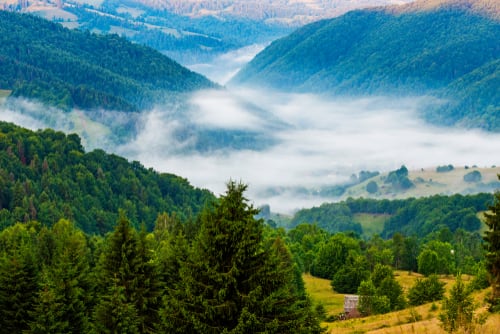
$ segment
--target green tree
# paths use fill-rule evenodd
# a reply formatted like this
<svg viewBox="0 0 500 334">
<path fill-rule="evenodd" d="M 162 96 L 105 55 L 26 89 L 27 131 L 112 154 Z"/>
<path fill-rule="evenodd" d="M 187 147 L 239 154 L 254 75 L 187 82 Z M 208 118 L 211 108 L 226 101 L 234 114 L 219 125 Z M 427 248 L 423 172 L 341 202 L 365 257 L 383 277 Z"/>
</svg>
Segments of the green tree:
<svg viewBox="0 0 500 334">
<path fill-rule="evenodd" d="M 443 298 L 445 290 L 444 288 L 445 282 L 440 282 L 437 275 L 430 275 L 429 277 L 422 279 L 417 279 L 412 287 L 408 290 L 408 300 L 410 305 L 415 306 L 421 305 L 425 303 L 440 300 Z"/>
<path fill-rule="evenodd" d="M 351 294 L 356 293 L 361 282 L 366 279 L 370 276 L 369 265 L 366 259 L 363 255 L 358 254 L 352 251 L 347 258 L 347 263 L 340 268 L 334 275 L 332 279 L 331 284 L 333 290 L 339 293 L 344 293 Z"/>
<path fill-rule="evenodd" d="M 253 218 L 258 212 L 243 195 L 248 186 L 230 181 L 226 192 L 214 206 L 205 210 L 201 217 L 201 229 L 191 248 L 187 259 L 180 268 L 181 281 L 178 288 L 165 298 L 165 305 L 162 312 L 164 331 L 184 333 L 253 333 L 257 332 L 278 333 L 290 332 L 299 333 L 316 333 L 321 331 L 317 320 L 312 311 L 310 302 L 297 291 L 293 263 L 289 251 L 279 238 L 272 243 L 263 243 L 263 221 Z"/>
<path fill-rule="evenodd" d="M 35 306 L 35 299 L 38 288 L 38 271 L 34 261 L 34 257 L 32 250 L 23 246 L 19 250 L 15 250 L 12 255 L 4 254 L 0 257 L 0 333 L 15 333 L 29 329 L 29 324 L 32 318 L 31 312 Z"/>
<path fill-rule="evenodd" d="M 463 328 L 465 332 L 470 332 L 474 325 L 473 320 L 475 307 L 473 299 L 471 295 L 471 290 L 467 288 L 460 276 L 458 276 L 455 283 L 452 287 L 450 291 L 449 297 L 444 297 L 442 305 L 442 311 L 439 315 L 440 320 L 444 329 L 449 333 L 454 332 L 460 328 Z"/>
<path fill-rule="evenodd" d="M 485 213 L 485 222 L 489 229 L 489 230 L 485 232 L 484 239 L 486 243 L 486 267 L 490 275 L 490 281 L 492 288 L 491 300 L 492 308 L 495 309 L 500 305 L 500 192 L 495 193 L 495 203 L 489 208 L 489 212 Z"/>
<path fill-rule="evenodd" d="M 115 230 L 107 239 L 106 247 L 100 257 L 98 269 L 100 287 L 98 304 L 94 313 L 94 329 L 99 333 L 127 331 L 133 334 L 136 330 L 140 333 L 149 333 L 153 332 L 158 323 L 159 295 L 155 264 L 152 260 L 146 237 L 143 232 L 139 235 L 121 211 Z M 109 318 L 108 314 L 117 315 Z"/>
<path fill-rule="evenodd" d="M 66 220 L 59 220 L 52 228 L 50 232 L 53 237 L 53 251 L 52 258 L 46 261 L 51 264 L 44 268 L 41 282 L 42 290 L 39 295 L 36 309 L 33 313 L 34 320 L 30 325 L 33 331 L 40 333 L 45 331 L 56 332 L 86 333 L 89 329 L 88 321 L 93 293 L 90 275 L 89 254 L 85 235 L 70 222 Z"/>
<path fill-rule="evenodd" d="M 34 241 L 35 229 L 29 224 L 18 223 L 0 232 L 0 333 L 15 333 L 27 330 L 29 329 L 29 324 L 32 319 L 31 313 L 34 309 L 36 296 L 39 289 L 38 285 L 39 277 L 39 267 L 36 262 Z"/>
</svg>

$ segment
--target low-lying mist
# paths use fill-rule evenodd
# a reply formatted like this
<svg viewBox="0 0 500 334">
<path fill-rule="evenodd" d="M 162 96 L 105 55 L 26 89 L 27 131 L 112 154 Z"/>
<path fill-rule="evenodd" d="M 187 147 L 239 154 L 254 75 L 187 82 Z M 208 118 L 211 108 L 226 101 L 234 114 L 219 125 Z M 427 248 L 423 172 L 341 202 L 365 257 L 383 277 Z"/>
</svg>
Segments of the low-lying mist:
<svg viewBox="0 0 500 334">
<path fill-rule="evenodd" d="M 420 120 L 416 111 L 430 101 L 425 97 L 400 99 L 385 98 L 331 99 L 314 95 L 277 93 L 252 90 L 214 91 L 199 91 L 190 97 L 186 110 L 174 110 L 170 107 L 157 107 L 139 114 L 111 113 L 112 117 L 104 116 L 107 112 L 95 112 L 74 111 L 66 113 L 21 100 L 0 106 L 0 118 L 33 129 L 49 126 L 64 131 L 75 131 L 83 135 L 85 147 L 89 150 L 98 147 L 119 154 L 162 172 L 173 173 L 188 179 L 193 185 L 209 189 L 216 194 L 222 194 L 229 179 L 240 180 L 249 184 L 248 196 L 256 205 L 269 204 L 273 211 L 286 213 L 302 207 L 309 207 L 334 199 L 313 195 L 313 190 L 345 183 L 352 174 L 364 170 L 385 172 L 406 165 L 410 170 L 447 164 L 489 166 L 499 163 L 496 153 L 500 144 L 500 135 L 471 130 L 435 127 Z M 116 130 L 132 124 L 135 134 L 117 138 Z M 22 114 L 15 103 L 24 105 Z"/>
</svg>

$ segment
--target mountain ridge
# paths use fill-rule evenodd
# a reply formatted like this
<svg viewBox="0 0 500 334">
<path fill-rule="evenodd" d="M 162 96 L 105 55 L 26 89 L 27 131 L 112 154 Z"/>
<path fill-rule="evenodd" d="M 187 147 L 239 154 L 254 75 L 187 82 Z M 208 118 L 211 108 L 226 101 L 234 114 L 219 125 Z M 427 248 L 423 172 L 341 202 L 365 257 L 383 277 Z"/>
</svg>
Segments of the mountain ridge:
<svg viewBox="0 0 500 334">
<path fill-rule="evenodd" d="M 458 107 L 470 105 L 480 109 L 472 121 L 467 126 L 483 128 L 496 131 L 500 129 L 500 119 L 495 111 L 499 110 L 499 95 L 496 86 L 500 84 L 500 76 L 497 61 L 500 56 L 499 38 L 500 32 L 500 22 L 467 9 L 445 6 L 434 10 L 397 13 L 392 13 L 384 8 L 352 11 L 340 17 L 316 22 L 299 29 L 290 35 L 274 42 L 260 53 L 235 76 L 229 84 L 250 86 L 255 85 L 298 92 L 316 92 L 334 95 L 396 95 L 401 96 L 430 95 L 446 101 L 444 112 L 441 105 L 426 113 L 429 118 L 439 119 L 447 115 L 452 118 L 440 123 L 464 124 L 464 111 Z M 485 87 L 488 91 L 481 91 L 478 86 Z"/>
<path fill-rule="evenodd" d="M 150 107 L 155 103 L 179 93 L 186 92 L 202 88 L 214 88 L 218 86 L 204 77 L 183 67 L 173 60 L 153 49 L 134 44 L 116 35 L 98 35 L 87 32 L 67 29 L 58 24 L 31 15 L 0 11 L 0 68 L 0 88 L 12 90 L 12 96 L 38 99 L 46 103 L 66 109 L 74 107 L 114 109 L 126 111 L 135 111 Z"/>
</svg>

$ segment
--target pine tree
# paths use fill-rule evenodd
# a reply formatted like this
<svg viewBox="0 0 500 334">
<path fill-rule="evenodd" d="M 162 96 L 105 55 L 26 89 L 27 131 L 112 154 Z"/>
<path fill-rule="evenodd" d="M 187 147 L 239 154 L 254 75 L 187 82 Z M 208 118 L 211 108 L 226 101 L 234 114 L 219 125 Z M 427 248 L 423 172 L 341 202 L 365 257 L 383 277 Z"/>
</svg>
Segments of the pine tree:
<svg viewBox="0 0 500 334">
<path fill-rule="evenodd" d="M 0 333 L 17 333 L 29 329 L 29 323 L 32 318 L 30 312 L 35 308 L 35 297 L 38 290 L 38 270 L 33 260 L 33 255 L 29 248 L 22 247 L 21 249 L 15 251 L 14 254 L 4 254 L 0 259 Z"/>
<path fill-rule="evenodd" d="M 489 230 L 485 232 L 484 240 L 486 241 L 486 266 L 490 274 L 490 281 L 492 288 L 491 300 L 490 301 L 492 305 L 492 309 L 498 309 L 500 302 L 500 192 L 495 193 L 495 204 L 489 207 L 489 212 L 485 213 L 485 222 L 489 228 Z"/>
<path fill-rule="evenodd" d="M 213 208 L 203 211 L 201 219 L 201 230 L 193 244 L 187 259 L 180 268 L 181 281 L 177 289 L 167 297 L 162 314 L 164 324 L 170 332 L 211 333 L 254 333 L 258 332 L 275 333 L 313 333 L 321 331 L 316 318 L 312 315 L 309 301 L 298 293 L 296 287 L 294 269 L 290 254 L 282 241 L 276 240 L 269 248 L 263 245 L 263 227 L 262 220 L 253 218 L 258 212 L 243 196 L 247 186 L 230 181 L 226 193 Z"/>
<path fill-rule="evenodd" d="M 139 235 L 122 212 L 114 231 L 109 237 L 106 242 L 107 247 L 101 255 L 98 267 L 99 285 L 98 303 L 94 313 L 94 331 L 101 333 L 113 332 L 130 333 L 152 333 L 159 320 L 157 313 L 159 306 L 159 290 L 155 265 L 152 260 L 146 234 L 143 232 Z M 116 315 L 111 318 L 107 315 Z"/>
<path fill-rule="evenodd" d="M 66 220 L 61 220 L 52 227 L 51 233 L 54 244 L 53 258 L 47 260 L 50 264 L 43 269 L 42 290 L 39 294 L 36 309 L 33 313 L 34 321 L 30 325 L 32 332 L 42 333 L 46 330 L 55 333 L 87 333 L 89 329 L 88 320 L 93 291 L 90 277 L 89 256 L 85 235 L 70 222 Z"/>
<path fill-rule="evenodd" d="M 38 289 L 39 271 L 39 267 L 35 260 L 34 234 L 35 234 L 34 224 L 30 226 L 26 224 L 18 223 L 15 225 L 7 228 L 0 232 L 0 333 L 7 333 L 9 334 L 21 332 L 29 329 L 29 323 L 32 319 L 31 312 L 35 306 L 35 300 Z"/>
</svg>

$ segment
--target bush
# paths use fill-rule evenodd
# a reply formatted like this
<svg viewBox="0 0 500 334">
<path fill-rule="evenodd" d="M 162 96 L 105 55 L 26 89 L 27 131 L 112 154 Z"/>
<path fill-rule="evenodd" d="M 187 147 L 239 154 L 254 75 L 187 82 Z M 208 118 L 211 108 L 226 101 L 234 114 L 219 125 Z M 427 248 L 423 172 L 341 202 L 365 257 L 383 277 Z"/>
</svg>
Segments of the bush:
<svg viewBox="0 0 500 334">
<path fill-rule="evenodd" d="M 463 180 L 466 182 L 477 182 L 481 181 L 482 177 L 481 173 L 480 172 L 476 170 L 466 174 L 465 176 L 464 174 Z"/>
<path fill-rule="evenodd" d="M 432 275 L 427 278 L 423 279 L 417 279 L 414 285 L 410 289 L 408 293 L 408 300 L 410 305 L 415 306 L 421 305 L 428 302 L 435 301 L 442 299 L 445 291 L 444 287 L 445 283 L 439 281 L 437 275 Z"/>
<path fill-rule="evenodd" d="M 366 191 L 371 194 L 377 193 L 379 188 L 378 189 L 378 184 L 374 181 L 370 181 L 366 186 Z"/>
</svg>

